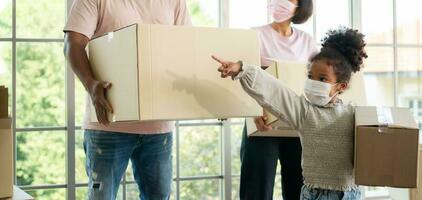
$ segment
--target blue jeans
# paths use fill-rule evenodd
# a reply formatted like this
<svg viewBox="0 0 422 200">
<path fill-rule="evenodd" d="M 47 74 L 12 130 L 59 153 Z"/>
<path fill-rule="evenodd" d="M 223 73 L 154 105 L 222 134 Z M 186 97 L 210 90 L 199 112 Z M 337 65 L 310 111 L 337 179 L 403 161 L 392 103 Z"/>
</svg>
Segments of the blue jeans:
<svg viewBox="0 0 422 200">
<path fill-rule="evenodd" d="M 360 189 L 354 189 L 349 191 L 345 191 L 345 192 L 341 191 L 322 189 L 314 188 L 310 188 L 306 186 L 303 186 L 301 191 L 301 195 L 300 200 L 361 200 L 361 193 Z"/>
<path fill-rule="evenodd" d="M 115 200 L 120 183 L 128 165 L 129 159 L 131 160 L 135 180 L 141 193 L 138 197 L 142 200 L 156 200 L 169 199 L 171 193 L 172 175 L 172 133 L 148 135 L 130 134 L 91 130 L 85 130 L 84 139 L 84 148 L 86 155 L 86 172 L 89 178 L 89 187 L 88 196 L 89 200 Z"/>
</svg>

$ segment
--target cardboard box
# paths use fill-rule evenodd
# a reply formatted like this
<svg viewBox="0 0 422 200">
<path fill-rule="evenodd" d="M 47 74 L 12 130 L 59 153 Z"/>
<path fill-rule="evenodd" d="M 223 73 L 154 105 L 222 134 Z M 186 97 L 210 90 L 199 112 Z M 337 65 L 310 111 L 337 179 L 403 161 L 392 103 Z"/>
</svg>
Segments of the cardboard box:
<svg viewBox="0 0 422 200">
<path fill-rule="evenodd" d="M 113 121 L 154 120 L 173 120 L 196 119 L 241 117 L 256 116 L 262 115 L 262 110 L 256 102 L 243 91 L 239 82 L 221 78 L 217 69 L 220 65 L 210 58 L 214 54 L 233 61 L 241 60 L 249 64 L 259 66 L 260 61 L 259 42 L 256 30 L 243 30 L 157 25 L 136 24 L 92 40 L 89 44 L 89 55 L 91 66 L 96 77 L 101 80 L 111 82 L 112 86 L 107 95 L 114 109 Z M 92 110 L 91 120 L 96 121 L 94 108 Z"/>
<path fill-rule="evenodd" d="M 11 118 L 5 118 L 0 120 L 0 198 L 11 197 L 13 193 L 13 137 L 11 127 Z"/>
<path fill-rule="evenodd" d="M 8 116 L 8 89 L 4 86 L 0 86 L 0 118 L 7 118 Z"/>
<path fill-rule="evenodd" d="M 413 200 L 418 200 L 422 199 L 422 170 L 421 172 L 422 168 L 422 147 L 420 144 L 419 146 L 419 159 L 418 164 L 419 162 L 418 169 L 418 184 L 417 188 L 413 189 L 410 189 L 409 196 L 410 198 L 408 199 Z"/>
<path fill-rule="evenodd" d="M 409 109 L 405 108 L 375 107 L 357 107 L 355 115 L 355 181 L 357 185 L 376 186 L 384 186 L 406 188 L 413 188 L 417 187 L 418 167 L 418 156 L 419 130 L 415 120 Z"/>
<path fill-rule="evenodd" d="M 295 62 L 279 60 L 274 60 L 274 64 L 267 68 L 266 71 L 276 77 L 285 85 L 299 95 L 302 95 L 306 78 L 308 73 L 308 64 L 306 63 Z M 268 117 L 267 124 L 272 126 L 272 130 L 263 132 L 257 130 L 255 123 L 253 118 L 246 118 L 246 124 L 248 136 L 280 137 L 299 137 L 298 132 L 292 129 L 287 123 L 280 120 L 268 112 L 264 110 Z M 362 106 L 366 105 L 366 97 L 365 92 L 363 72 L 361 72 L 353 75 L 348 88 L 340 97 L 343 101 L 345 103 L 353 102 L 354 105 Z"/>
</svg>

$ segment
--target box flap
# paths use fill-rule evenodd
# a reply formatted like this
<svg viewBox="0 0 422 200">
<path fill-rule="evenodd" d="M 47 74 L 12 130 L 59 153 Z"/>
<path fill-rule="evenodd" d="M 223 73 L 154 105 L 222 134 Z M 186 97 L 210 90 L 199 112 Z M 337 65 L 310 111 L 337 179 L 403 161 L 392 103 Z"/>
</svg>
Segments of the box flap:
<svg viewBox="0 0 422 200">
<path fill-rule="evenodd" d="M 401 128 L 414 129 L 418 129 L 417 124 L 411 112 L 408 108 L 388 107 L 361 106 L 357 107 L 356 108 L 355 118 L 356 122 L 356 126 L 380 126 L 392 128 Z"/>
<path fill-rule="evenodd" d="M 139 113 L 138 104 L 139 99 L 137 84 L 138 86 L 138 81 L 137 38 L 137 24 L 115 31 L 94 39 L 89 42 L 89 58 L 92 70 L 96 78 L 102 81 L 111 82 L 112 86 L 108 91 L 107 97 L 111 104 L 115 115 L 113 116 L 109 116 L 109 120 L 116 121 L 120 121 L 139 120 Z M 95 110 L 91 104 L 91 121 L 97 121 L 95 111 Z"/>
</svg>

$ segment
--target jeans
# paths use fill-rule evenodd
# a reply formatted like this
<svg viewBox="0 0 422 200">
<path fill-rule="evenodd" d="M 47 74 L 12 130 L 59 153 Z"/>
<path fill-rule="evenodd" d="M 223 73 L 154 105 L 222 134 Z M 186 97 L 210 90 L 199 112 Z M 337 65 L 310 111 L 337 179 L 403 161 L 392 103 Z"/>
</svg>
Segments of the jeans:
<svg viewBox="0 0 422 200">
<path fill-rule="evenodd" d="M 128 165 L 129 159 L 131 160 L 135 180 L 141 193 L 138 197 L 142 200 L 165 200 L 169 199 L 171 193 L 172 175 L 172 133 L 144 135 L 119 133 L 93 130 L 85 130 L 84 139 L 84 148 L 86 156 L 86 172 L 89 178 L 89 187 L 88 196 L 89 200 L 115 200 L 120 183 Z"/>
<path fill-rule="evenodd" d="M 302 188 L 300 200 L 361 200 L 361 193 L 360 189 L 354 189 L 349 191 L 345 191 L 345 192 L 341 191 L 322 189 L 314 188 L 310 188 L 306 186 L 303 186 Z"/>
<path fill-rule="evenodd" d="M 247 137 L 246 126 L 244 129 L 241 147 L 241 162 L 240 199 L 245 200 L 273 200 L 273 190 L 278 160 L 280 160 L 282 181 L 282 195 L 284 200 L 298 200 L 300 197 L 301 188 L 303 185 L 301 162 L 301 154 L 302 150 L 300 140 L 299 138 L 279 137 Z"/>
</svg>

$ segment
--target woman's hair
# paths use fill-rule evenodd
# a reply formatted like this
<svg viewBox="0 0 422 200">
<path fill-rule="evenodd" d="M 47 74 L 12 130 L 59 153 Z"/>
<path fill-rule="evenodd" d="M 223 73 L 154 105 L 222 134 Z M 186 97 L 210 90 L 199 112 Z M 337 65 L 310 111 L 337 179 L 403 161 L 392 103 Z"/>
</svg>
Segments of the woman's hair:
<svg viewBox="0 0 422 200">
<path fill-rule="evenodd" d="M 349 82 L 352 74 L 360 70 L 363 62 L 363 59 L 368 57 L 364 49 L 366 45 L 364 39 L 364 35 L 355 30 L 345 27 L 341 27 L 335 30 L 329 30 L 322 42 L 322 47 L 319 53 L 314 56 L 311 61 L 323 60 L 327 62 L 327 64 L 333 66 L 337 78 L 337 82 Z"/>
<path fill-rule="evenodd" d="M 291 20 L 294 24 L 300 24 L 304 23 L 312 16 L 313 10 L 313 0 L 298 0 L 298 7 L 297 7 L 294 15 Z"/>
</svg>

